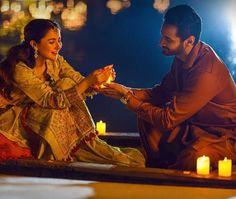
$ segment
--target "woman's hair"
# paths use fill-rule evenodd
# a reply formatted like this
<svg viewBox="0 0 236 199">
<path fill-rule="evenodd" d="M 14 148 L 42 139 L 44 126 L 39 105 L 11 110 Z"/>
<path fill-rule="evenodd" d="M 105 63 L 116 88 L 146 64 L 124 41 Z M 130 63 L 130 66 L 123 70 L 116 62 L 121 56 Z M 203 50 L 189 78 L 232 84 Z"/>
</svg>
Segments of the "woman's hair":
<svg viewBox="0 0 236 199">
<path fill-rule="evenodd" d="M 31 68 L 33 68 L 35 64 L 34 51 L 29 42 L 33 40 L 37 43 L 39 43 L 42 38 L 46 35 L 49 30 L 54 29 L 60 29 L 59 25 L 56 23 L 50 20 L 46 19 L 34 19 L 27 24 L 24 29 L 24 40 L 21 44 L 17 45 L 14 46 L 10 48 L 5 59 L 0 63 L 0 94 L 7 98 L 7 99 L 11 99 L 10 94 L 13 89 L 13 75 L 15 68 L 16 64 L 21 61 Z"/>
</svg>

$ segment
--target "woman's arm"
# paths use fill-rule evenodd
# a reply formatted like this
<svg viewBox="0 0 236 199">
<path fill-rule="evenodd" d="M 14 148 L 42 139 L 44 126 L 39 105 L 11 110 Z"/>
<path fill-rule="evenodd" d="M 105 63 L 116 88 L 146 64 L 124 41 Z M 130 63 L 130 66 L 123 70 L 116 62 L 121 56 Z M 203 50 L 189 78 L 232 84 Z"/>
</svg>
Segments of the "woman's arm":
<svg viewBox="0 0 236 199">
<path fill-rule="evenodd" d="M 96 92 L 93 87 L 93 85 L 108 79 L 107 76 L 109 76 L 113 71 L 112 72 L 112 67 L 105 67 L 101 69 L 96 70 L 93 72 L 87 77 L 82 76 L 78 71 L 75 71 L 73 67 L 61 56 L 60 56 L 57 62 L 58 62 L 58 65 L 60 65 L 60 74 L 59 72 L 60 79 L 66 79 L 68 78 L 73 81 L 78 85 L 77 87 L 77 91 L 81 94 L 85 95 L 85 96 L 93 94 L 96 94 Z"/>
<path fill-rule="evenodd" d="M 108 69 L 105 70 L 101 69 L 96 70 L 89 75 L 85 78 L 81 78 L 81 81 L 80 81 L 72 87 L 66 90 L 53 88 L 46 82 L 40 79 L 36 76 L 31 68 L 27 67 L 24 63 L 20 62 L 15 69 L 14 76 L 15 86 L 19 88 L 22 91 L 32 100 L 37 104 L 43 107 L 48 108 L 56 108 L 60 109 L 68 107 L 76 100 L 83 100 L 82 94 L 86 90 L 93 84 L 99 84 L 106 81 L 110 74 L 110 70 Z"/>
</svg>

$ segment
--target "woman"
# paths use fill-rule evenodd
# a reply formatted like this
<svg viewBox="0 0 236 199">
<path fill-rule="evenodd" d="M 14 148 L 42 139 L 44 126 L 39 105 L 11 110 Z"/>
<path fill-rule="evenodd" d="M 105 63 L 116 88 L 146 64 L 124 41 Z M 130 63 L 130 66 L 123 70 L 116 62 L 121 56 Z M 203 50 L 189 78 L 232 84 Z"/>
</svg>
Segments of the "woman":
<svg viewBox="0 0 236 199">
<path fill-rule="evenodd" d="M 19 45 L 13 47 L 9 50 L 7 58 L 1 63 L 0 70 L 0 86 L 1 90 L 0 101 L 0 159 L 35 158 L 48 160 L 81 161 L 101 163 L 106 163 L 130 166 L 144 166 L 144 159 L 142 155 L 138 150 L 130 148 L 122 149 L 111 146 L 97 137 L 93 120 L 88 110 L 84 100 L 87 95 L 93 94 L 93 88 L 107 81 L 110 75 L 114 73 L 112 67 L 106 67 L 94 71 L 86 77 L 77 72 L 58 54 L 62 46 L 59 26 L 54 21 L 43 19 L 35 19 L 28 23 L 24 30 L 24 41 Z"/>
</svg>

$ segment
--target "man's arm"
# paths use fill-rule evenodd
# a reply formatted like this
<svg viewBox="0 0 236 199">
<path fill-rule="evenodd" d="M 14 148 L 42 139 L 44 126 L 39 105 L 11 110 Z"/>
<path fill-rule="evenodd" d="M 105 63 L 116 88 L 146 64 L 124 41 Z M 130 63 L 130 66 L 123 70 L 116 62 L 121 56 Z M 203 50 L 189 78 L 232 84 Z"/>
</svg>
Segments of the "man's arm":
<svg viewBox="0 0 236 199">
<path fill-rule="evenodd" d="M 145 120 L 158 128 L 162 131 L 170 130 L 171 129 L 186 120 L 192 116 L 205 106 L 215 95 L 221 91 L 222 86 L 219 86 L 222 84 L 217 76 L 209 72 L 202 72 L 202 74 L 195 74 L 186 82 L 185 86 L 182 91 L 176 93 L 170 102 L 162 108 L 161 108 L 150 103 L 144 102 L 132 95 L 129 96 L 129 100 L 127 106 L 130 109 L 136 112 L 139 117 Z"/>
<path fill-rule="evenodd" d="M 160 84 L 157 84 L 152 88 L 143 89 L 139 88 L 132 88 L 131 90 L 136 98 L 137 98 L 141 101 L 145 102 L 149 102 L 156 105 L 161 106 L 166 103 L 169 99 L 169 96 L 171 92 L 176 89 L 175 86 L 175 78 L 173 72 L 174 71 L 171 71 L 167 73 L 163 79 Z"/>
<path fill-rule="evenodd" d="M 143 101 L 147 102 L 151 100 L 152 95 L 152 91 L 151 87 L 150 89 L 146 88 L 148 89 L 142 88 L 130 88 L 130 90 L 136 97 L 137 98 L 142 101 Z"/>
</svg>

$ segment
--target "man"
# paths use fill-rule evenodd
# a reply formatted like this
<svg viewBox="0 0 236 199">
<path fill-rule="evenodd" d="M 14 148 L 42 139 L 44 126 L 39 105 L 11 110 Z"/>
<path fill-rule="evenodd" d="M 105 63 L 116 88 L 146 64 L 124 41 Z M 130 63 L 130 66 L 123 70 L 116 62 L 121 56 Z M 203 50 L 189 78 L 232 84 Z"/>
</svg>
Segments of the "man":
<svg viewBox="0 0 236 199">
<path fill-rule="evenodd" d="M 201 19 L 197 13 L 188 5 L 179 5 L 168 10 L 164 17 L 164 21 L 161 30 L 161 37 L 160 44 L 163 54 L 167 56 L 175 56 L 170 71 L 165 76 L 160 84 L 151 89 L 136 89 L 128 88 L 117 83 L 107 84 L 108 88 L 103 90 L 104 94 L 115 98 L 119 98 L 128 108 L 136 113 L 138 117 L 138 125 L 141 138 L 146 154 L 147 166 L 154 167 L 160 167 L 187 170 L 195 170 L 197 157 L 204 155 L 210 156 L 211 166 L 216 169 L 219 160 L 225 157 L 230 158 L 236 161 L 236 88 L 234 83 L 227 68 L 223 62 L 216 54 L 211 47 L 199 40 L 201 29 Z"/>
</svg>

